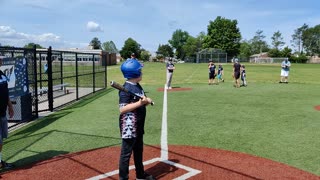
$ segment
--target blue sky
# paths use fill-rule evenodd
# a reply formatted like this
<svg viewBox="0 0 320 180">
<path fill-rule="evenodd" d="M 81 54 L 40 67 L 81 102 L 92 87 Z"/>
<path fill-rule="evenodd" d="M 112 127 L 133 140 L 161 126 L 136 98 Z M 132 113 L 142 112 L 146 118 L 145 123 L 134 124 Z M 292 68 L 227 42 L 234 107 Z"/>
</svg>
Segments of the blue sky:
<svg viewBox="0 0 320 180">
<path fill-rule="evenodd" d="M 252 39 L 257 30 L 262 30 L 266 41 L 271 43 L 271 37 L 273 33 L 279 30 L 282 34 L 287 45 L 290 47 L 291 36 L 297 28 L 302 26 L 305 22 L 310 27 L 320 24 L 320 0 L 264 0 L 0 0 L 0 43 L 3 45 L 8 45 L 21 47 L 30 42 L 36 43 L 46 47 L 51 46 L 56 49 L 63 48 L 86 48 L 89 43 L 94 37 L 98 37 L 101 43 L 112 40 L 116 45 L 119 50 L 123 47 L 124 41 L 130 37 L 137 41 L 144 49 L 153 52 L 157 50 L 159 44 L 168 44 L 168 40 L 171 39 L 173 32 L 179 28 L 193 36 L 197 36 L 202 31 L 206 33 L 209 21 L 214 21 L 218 15 L 225 18 L 238 21 L 238 25 L 243 39 L 247 40 Z"/>
</svg>

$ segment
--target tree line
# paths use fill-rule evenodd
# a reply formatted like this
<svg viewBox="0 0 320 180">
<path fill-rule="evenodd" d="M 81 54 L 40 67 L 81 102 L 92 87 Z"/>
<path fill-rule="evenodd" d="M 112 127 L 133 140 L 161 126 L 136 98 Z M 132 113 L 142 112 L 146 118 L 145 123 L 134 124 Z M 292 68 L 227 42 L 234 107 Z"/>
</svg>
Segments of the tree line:
<svg viewBox="0 0 320 180">
<path fill-rule="evenodd" d="M 207 32 L 201 32 L 195 37 L 191 36 L 188 32 L 181 29 L 178 29 L 173 32 L 171 39 L 169 39 L 167 44 L 159 44 L 156 54 L 158 59 L 165 57 L 174 57 L 183 60 L 186 58 L 196 58 L 197 52 L 207 48 L 213 48 L 220 49 L 227 52 L 229 59 L 235 57 L 247 59 L 254 54 L 260 54 L 263 52 L 267 52 L 269 57 L 287 57 L 294 62 L 305 62 L 308 60 L 307 56 L 320 55 L 320 24 L 310 28 L 306 23 L 294 30 L 294 34 L 291 35 L 292 38 L 290 42 L 293 48 L 292 50 L 284 41 L 282 34 L 279 30 L 274 32 L 271 38 L 271 46 L 267 42 L 263 30 L 258 29 L 252 39 L 247 40 L 242 38 L 237 20 L 233 20 L 217 16 L 214 21 L 209 21 L 209 25 L 207 27 Z M 147 60 L 151 57 L 150 52 L 140 47 L 142 46 L 132 38 L 128 38 L 119 52 L 122 58 L 128 58 L 132 52 L 136 53 L 141 60 Z M 101 48 L 108 51 L 108 47 L 102 45 L 94 38 L 91 42 L 91 44 L 96 44 L 95 48 Z M 115 46 L 112 46 L 111 51 L 116 50 Z"/>
<path fill-rule="evenodd" d="M 186 58 L 196 58 L 197 52 L 207 48 L 214 48 L 224 50 L 228 55 L 228 59 L 235 57 L 247 59 L 254 54 L 260 54 L 263 52 L 267 52 L 269 57 L 288 57 L 294 62 L 304 62 L 308 60 L 307 56 L 320 55 L 320 24 L 310 28 L 306 23 L 294 30 L 294 34 L 291 35 L 292 39 L 290 40 L 293 50 L 284 42 L 282 34 L 279 30 L 273 33 L 271 40 L 271 45 L 268 44 L 262 30 L 258 29 L 252 39 L 247 40 L 242 38 L 237 20 L 232 20 L 219 16 L 218 15 L 214 21 L 209 21 L 207 28 L 207 32 L 201 32 L 195 37 L 191 36 L 188 32 L 181 29 L 178 29 L 173 32 L 171 39 L 169 39 L 167 44 L 159 44 L 156 54 L 158 59 L 166 57 L 174 57 L 183 60 Z M 150 52 L 141 47 L 139 43 L 130 37 L 124 42 L 124 47 L 119 51 L 113 41 L 107 41 L 103 43 L 96 37 L 94 37 L 89 44 L 94 49 L 101 49 L 110 52 L 119 53 L 123 59 L 129 58 L 131 53 L 136 53 L 137 57 L 142 60 L 149 60 L 151 56 Z M 39 48 L 43 48 L 38 44 L 30 43 L 24 46 L 27 48 L 36 45 Z"/>
</svg>

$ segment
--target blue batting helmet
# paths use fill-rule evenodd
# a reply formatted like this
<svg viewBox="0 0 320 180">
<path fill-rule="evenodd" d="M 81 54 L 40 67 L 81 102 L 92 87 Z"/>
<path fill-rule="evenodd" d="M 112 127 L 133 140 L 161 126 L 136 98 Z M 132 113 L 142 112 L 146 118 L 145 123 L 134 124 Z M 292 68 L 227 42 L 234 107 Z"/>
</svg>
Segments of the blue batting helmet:
<svg viewBox="0 0 320 180">
<path fill-rule="evenodd" d="M 135 78 L 137 78 L 141 76 L 141 70 L 143 66 L 142 66 L 140 62 L 134 59 L 127 59 L 123 64 L 122 62 L 121 69 L 122 72 L 124 77 L 128 79 Z"/>
</svg>

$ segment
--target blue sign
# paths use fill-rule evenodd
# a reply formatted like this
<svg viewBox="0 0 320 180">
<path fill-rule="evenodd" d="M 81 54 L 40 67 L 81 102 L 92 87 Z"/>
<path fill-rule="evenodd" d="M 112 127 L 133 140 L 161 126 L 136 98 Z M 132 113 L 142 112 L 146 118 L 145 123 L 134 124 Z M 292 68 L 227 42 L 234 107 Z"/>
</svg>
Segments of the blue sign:
<svg viewBox="0 0 320 180">
<path fill-rule="evenodd" d="M 27 94 L 29 91 L 28 79 L 27 66 L 27 62 L 26 58 L 3 58 L 3 63 L 1 67 L 0 68 L 3 73 L 7 76 L 8 80 L 8 85 L 10 98 L 21 96 Z"/>
</svg>

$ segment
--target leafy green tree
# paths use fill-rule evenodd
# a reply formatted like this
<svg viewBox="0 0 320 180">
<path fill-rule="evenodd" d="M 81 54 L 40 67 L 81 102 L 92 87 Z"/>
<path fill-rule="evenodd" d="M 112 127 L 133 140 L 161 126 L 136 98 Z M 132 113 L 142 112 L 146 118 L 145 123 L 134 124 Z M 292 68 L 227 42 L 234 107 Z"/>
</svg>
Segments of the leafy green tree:
<svg viewBox="0 0 320 180">
<path fill-rule="evenodd" d="M 263 35 L 263 31 L 261 30 L 257 30 L 255 36 L 250 40 L 251 48 L 253 54 L 258 54 L 264 52 L 268 52 L 269 50 L 269 48 L 267 42 L 263 39 L 267 36 Z"/>
<path fill-rule="evenodd" d="M 280 50 L 279 50 L 275 48 L 271 49 L 268 51 L 268 56 L 271 57 L 281 57 L 281 53 Z"/>
<path fill-rule="evenodd" d="M 201 50 L 203 46 L 204 40 L 206 37 L 206 36 L 205 32 L 201 31 L 203 32 L 200 32 L 196 38 L 197 38 L 197 51 L 200 51 Z"/>
<path fill-rule="evenodd" d="M 149 61 L 151 56 L 150 52 L 145 50 L 142 50 L 140 55 L 140 59 L 143 61 Z"/>
<path fill-rule="evenodd" d="M 283 40 L 282 33 L 281 35 L 280 31 L 278 31 L 274 33 L 272 37 L 271 36 L 273 48 L 278 49 L 276 50 L 280 50 L 280 49 L 285 43 Z"/>
<path fill-rule="evenodd" d="M 35 47 L 39 49 L 43 49 L 45 48 L 41 46 L 41 45 L 33 43 L 29 43 L 25 45 L 24 48 L 34 48 L 32 47 L 37 46 Z"/>
<path fill-rule="evenodd" d="M 232 20 L 224 18 L 218 16 L 214 21 L 210 21 L 207 30 L 208 31 L 203 43 L 203 48 L 215 48 L 225 50 L 228 54 L 229 57 L 232 57 L 238 55 L 240 51 L 240 44 L 241 36 L 239 28 L 237 26 L 237 20 Z"/>
<path fill-rule="evenodd" d="M 282 57 L 286 57 L 290 58 L 292 55 L 292 49 L 287 46 L 280 52 L 280 56 Z"/>
<path fill-rule="evenodd" d="M 125 42 L 123 47 L 120 51 L 120 53 L 121 57 L 125 59 L 130 58 L 131 54 L 134 53 L 135 53 L 137 58 L 140 58 L 141 46 L 141 45 L 131 38 L 128 38 Z"/>
<path fill-rule="evenodd" d="M 290 61 L 296 63 L 306 63 L 309 59 L 305 54 L 301 54 L 298 56 L 292 56 L 290 57 Z"/>
<path fill-rule="evenodd" d="M 94 49 L 101 49 L 101 44 L 100 40 L 96 37 L 95 37 L 91 40 L 90 44 L 93 48 Z"/>
<path fill-rule="evenodd" d="M 189 33 L 180 29 L 177 29 L 173 34 L 171 40 L 168 41 L 171 46 L 175 49 L 175 55 L 180 59 L 184 59 L 185 55 L 185 51 L 184 53 L 182 46 L 183 47 L 187 41 L 188 37 L 189 37 Z"/>
<path fill-rule="evenodd" d="M 308 29 L 304 31 L 302 35 L 303 45 L 307 52 L 312 55 L 319 54 L 320 54 L 320 25 L 315 25 L 317 26 Z"/>
<path fill-rule="evenodd" d="M 102 44 L 102 49 L 108 52 L 113 53 L 118 53 L 118 48 L 117 50 L 116 46 L 113 41 L 107 41 Z"/>
<path fill-rule="evenodd" d="M 251 50 L 251 44 L 247 41 L 245 40 L 241 42 L 240 45 L 240 52 L 239 57 L 242 59 L 247 59 L 252 55 Z"/>
<path fill-rule="evenodd" d="M 308 25 L 307 24 L 303 24 L 303 25 L 295 30 L 294 31 L 294 35 L 293 33 L 291 42 L 293 46 L 293 47 L 297 48 L 295 49 L 299 54 L 303 52 L 303 45 L 302 34 L 308 29 Z"/>
<path fill-rule="evenodd" d="M 189 36 L 186 42 L 183 46 L 182 48 L 185 53 L 186 57 L 194 57 L 194 59 L 198 50 L 198 39 L 191 36 Z"/>
<path fill-rule="evenodd" d="M 166 45 L 159 45 L 158 48 L 157 53 L 158 55 L 162 55 L 164 57 L 173 57 L 173 53 L 174 55 L 172 47 L 168 44 L 164 44 Z"/>
</svg>

